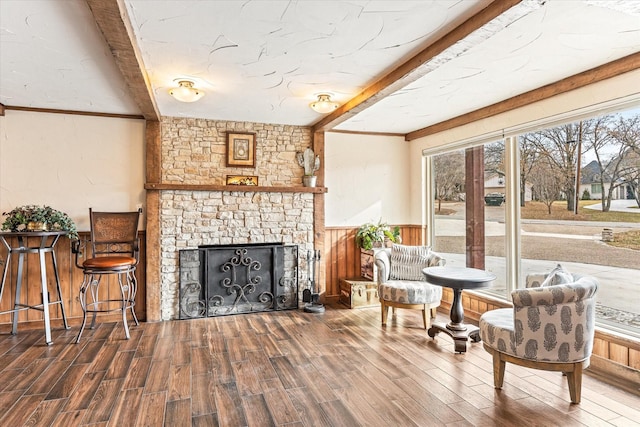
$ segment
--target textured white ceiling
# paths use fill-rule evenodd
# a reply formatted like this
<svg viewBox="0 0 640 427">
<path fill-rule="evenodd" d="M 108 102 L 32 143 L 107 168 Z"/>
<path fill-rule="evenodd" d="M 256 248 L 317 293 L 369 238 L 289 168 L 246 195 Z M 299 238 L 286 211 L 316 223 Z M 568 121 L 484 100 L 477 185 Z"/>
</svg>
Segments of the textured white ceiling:
<svg viewBox="0 0 640 427">
<path fill-rule="evenodd" d="M 316 93 L 328 91 L 342 104 L 489 3 L 485 0 L 372 1 L 178 1 L 124 0 L 161 115 L 299 125 L 311 125 L 323 117 L 308 107 Z M 640 0 L 524 0 L 519 13 L 503 16 L 441 54 L 437 59 L 424 65 L 428 71 L 423 77 L 336 127 L 337 129 L 405 133 L 445 120 L 608 62 L 640 50 Z M 139 113 L 84 0 L 0 0 L 0 103 L 12 106 L 127 114 Z M 168 96 L 168 90 L 180 76 L 193 78 L 208 94 L 197 103 L 183 104 Z"/>
<path fill-rule="evenodd" d="M 94 22 L 88 7 L 83 0 L 66 0 L 62 1 L 40 0 L 21 1 L 11 0 L 0 0 L 0 104 L 14 106 L 128 114 L 139 114 L 138 108 L 131 97 L 100 32 Z"/>
<path fill-rule="evenodd" d="M 360 130 L 404 133 L 460 115 L 517 95 L 640 51 L 640 0 L 631 0 L 637 8 L 625 8 L 626 13 L 599 5 L 612 6 L 600 1 L 598 7 L 587 2 L 567 0 L 557 1 L 548 2 L 490 37 L 482 37 L 490 28 L 476 31 L 483 40 L 454 59 L 439 66 L 422 78 L 379 102 L 336 128 L 344 130 Z M 393 121 L 380 119 L 393 112 Z"/>
<path fill-rule="evenodd" d="M 441 29 L 461 15 L 469 15 L 481 3 L 474 1 L 300 1 L 296 2 L 282 1 L 174 1 L 152 2 L 141 0 L 128 0 L 127 5 L 160 110 L 163 115 L 204 117 L 220 119 L 308 125 L 322 117 L 307 106 L 319 92 L 331 92 L 334 100 L 342 103 L 353 97 L 395 65 L 413 54 Z M 190 77 L 207 92 L 205 98 L 194 104 L 177 103 L 167 93 L 177 77 Z"/>
</svg>

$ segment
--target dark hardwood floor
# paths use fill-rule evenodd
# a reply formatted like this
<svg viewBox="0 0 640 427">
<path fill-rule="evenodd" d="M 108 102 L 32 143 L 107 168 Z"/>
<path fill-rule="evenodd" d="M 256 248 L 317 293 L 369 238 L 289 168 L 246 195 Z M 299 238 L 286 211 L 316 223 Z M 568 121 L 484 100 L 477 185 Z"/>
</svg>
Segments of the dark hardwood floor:
<svg viewBox="0 0 640 427">
<path fill-rule="evenodd" d="M 125 341 L 120 323 L 102 323 L 94 330 L 85 330 L 81 344 L 71 343 L 79 327 L 66 331 L 54 322 L 53 346 L 45 346 L 42 329 L 21 330 L 17 336 L 9 335 L 10 325 L 0 326 L 0 426 L 105 426 L 190 426 L 441 426 L 545 426 L 604 425 L 633 426 L 640 420 L 640 398 L 586 374 L 583 380 L 582 403 L 570 405 L 568 388 L 562 375 L 507 365 L 504 390 L 494 391 L 491 360 L 480 344 L 471 344 L 467 354 L 454 354 L 451 339 L 439 336 L 433 341 L 420 326 L 422 321 L 418 310 L 400 310 L 388 327 L 380 327 L 379 308 L 347 309 L 335 305 L 322 314 L 309 314 L 297 311 L 243 315 L 208 319 L 145 324 L 131 328 L 131 340 Z"/>
</svg>

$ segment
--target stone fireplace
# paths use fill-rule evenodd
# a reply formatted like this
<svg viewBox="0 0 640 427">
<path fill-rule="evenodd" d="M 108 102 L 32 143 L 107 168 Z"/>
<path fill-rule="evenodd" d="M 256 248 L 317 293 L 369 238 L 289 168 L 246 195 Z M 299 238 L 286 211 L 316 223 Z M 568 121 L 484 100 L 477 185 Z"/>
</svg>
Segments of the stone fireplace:
<svg viewBox="0 0 640 427">
<path fill-rule="evenodd" d="M 162 123 L 162 188 L 160 192 L 161 294 L 161 320 L 179 319 L 180 315 L 179 286 L 180 250 L 195 249 L 204 245 L 230 245 L 276 243 L 296 246 L 300 255 L 314 249 L 314 194 L 301 188 L 303 170 L 296 162 L 295 153 L 311 146 L 311 130 L 305 127 L 164 117 Z M 252 132 L 256 134 L 256 168 L 225 168 L 226 132 Z M 234 192 L 234 187 L 225 185 L 226 175 L 253 175 L 259 177 L 259 188 Z M 301 294 L 306 282 L 306 259 L 300 259 L 297 271 Z"/>
</svg>

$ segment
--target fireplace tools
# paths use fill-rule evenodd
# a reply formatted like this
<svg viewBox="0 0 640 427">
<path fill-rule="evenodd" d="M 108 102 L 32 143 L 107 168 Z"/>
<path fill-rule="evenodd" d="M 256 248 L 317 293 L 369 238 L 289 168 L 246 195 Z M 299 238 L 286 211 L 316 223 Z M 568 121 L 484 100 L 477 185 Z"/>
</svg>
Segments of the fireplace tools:
<svg viewBox="0 0 640 427">
<path fill-rule="evenodd" d="M 309 283 L 309 287 L 303 291 L 303 302 L 305 302 L 304 309 L 305 312 L 316 313 L 323 313 L 325 309 L 324 305 L 319 303 L 319 294 L 316 290 L 315 287 L 317 271 L 317 266 L 320 260 L 320 250 L 309 250 L 307 253 L 307 279 Z"/>
</svg>

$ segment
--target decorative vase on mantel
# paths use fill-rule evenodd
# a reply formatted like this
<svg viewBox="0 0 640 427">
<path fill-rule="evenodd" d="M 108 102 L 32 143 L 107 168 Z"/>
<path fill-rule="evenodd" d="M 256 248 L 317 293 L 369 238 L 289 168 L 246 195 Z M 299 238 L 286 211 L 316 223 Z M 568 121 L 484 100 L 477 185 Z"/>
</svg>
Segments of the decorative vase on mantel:
<svg viewBox="0 0 640 427">
<path fill-rule="evenodd" d="M 296 158 L 300 166 L 304 168 L 303 185 L 306 187 L 316 187 L 316 179 L 317 177 L 313 174 L 320 168 L 320 158 L 314 154 L 313 149 L 307 148 L 304 152 L 300 152 L 296 153 Z"/>
<path fill-rule="evenodd" d="M 303 176 L 303 185 L 306 187 L 315 187 L 316 185 L 317 176 L 313 175 L 308 175 Z"/>
</svg>

